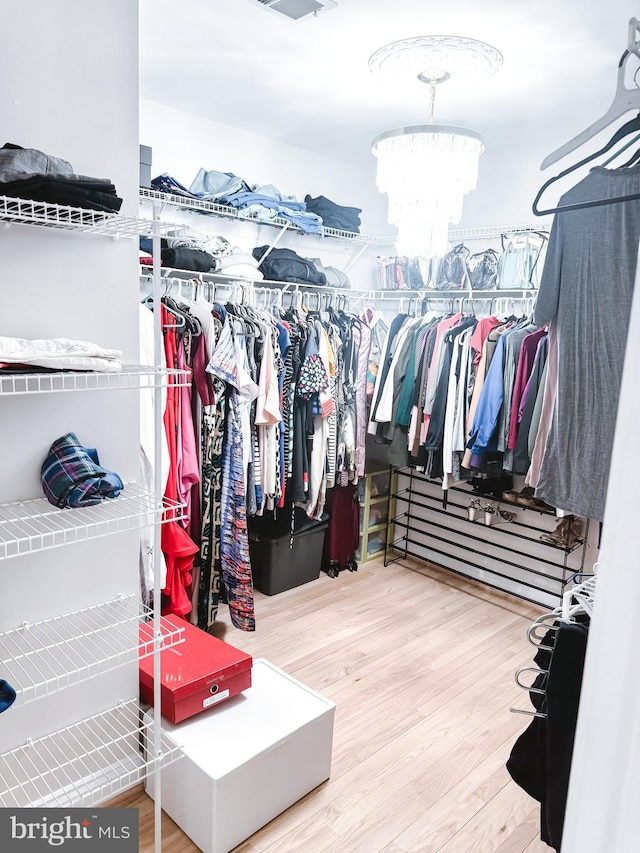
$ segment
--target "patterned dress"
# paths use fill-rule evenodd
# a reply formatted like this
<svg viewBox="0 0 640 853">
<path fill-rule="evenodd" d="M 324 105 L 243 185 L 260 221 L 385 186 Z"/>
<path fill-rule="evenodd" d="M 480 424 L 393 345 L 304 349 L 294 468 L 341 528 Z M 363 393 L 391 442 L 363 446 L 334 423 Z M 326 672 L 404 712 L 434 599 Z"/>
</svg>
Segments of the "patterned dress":
<svg viewBox="0 0 640 853">
<path fill-rule="evenodd" d="M 222 450 L 222 478 L 220 532 L 220 549 L 222 580 L 225 590 L 232 624 L 243 631 L 255 631 L 254 601 L 248 541 L 246 505 L 246 487 L 243 460 L 243 446 L 240 391 L 240 378 L 230 321 L 226 317 L 217 345 L 206 370 L 227 384 L 228 392 L 225 431 Z"/>
</svg>

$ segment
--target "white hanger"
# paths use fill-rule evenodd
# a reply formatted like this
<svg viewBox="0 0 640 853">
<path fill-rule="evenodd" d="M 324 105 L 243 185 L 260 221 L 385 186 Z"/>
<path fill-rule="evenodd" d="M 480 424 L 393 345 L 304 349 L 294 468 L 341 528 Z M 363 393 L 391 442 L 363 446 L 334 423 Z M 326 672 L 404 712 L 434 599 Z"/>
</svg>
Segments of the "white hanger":
<svg viewBox="0 0 640 853">
<path fill-rule="evenodd" d="M 541 170 L 545 169 L 562 159 L 590 140 L 616 120 L 632 110 L 640 110 L 640 89 L 636 88 L 630 89 L 625 84 L 626 65 L 631 56 L 635 56 L 640 60 L 640 43 L 637 39 L 640 26 L 636 18 L 631 18 L 628 27 L 628 42 L 627 49 L 622 56 L 618 65 L 617 85 L 614 99 L 608 111 L 598 120 L 581 133 L 549 155 L 542 161 Z"/>
</svg>

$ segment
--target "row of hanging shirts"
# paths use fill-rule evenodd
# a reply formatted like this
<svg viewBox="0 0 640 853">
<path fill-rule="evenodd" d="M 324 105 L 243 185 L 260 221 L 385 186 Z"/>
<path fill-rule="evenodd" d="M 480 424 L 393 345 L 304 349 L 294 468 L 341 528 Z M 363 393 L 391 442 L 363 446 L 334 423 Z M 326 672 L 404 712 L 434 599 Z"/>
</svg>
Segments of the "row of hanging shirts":
<svg viewBox="0 0 640 853">
<path fill-rule="evenodd" d="M 537 328 L 531 321 L 534 299 L 500 299 L 473 299 L 465 304 L 475 312 L 461 311 L 464 300 L 429 299 L 409 302 L 406 312 L 399 313 L 391 323 L 384 342 L 373 396 L 368 430 L 379 442 L 389 444 L 389 461 L 395 468 L 413 465 L 433 479 L 441 479 L 444 489 L 479 472 L 491 475 L 505 469 L 519 474 L 528 471 L 532 452 L 530 430 L 535 445 L 537 423 L 533 416 L 539 391 L 544 387 L 544 368 L 546 361 L 546 330 Z M 420 308 L 432 309 L 421 315 Z M 493 313 L 494 306 L 502 309 Z"/>
<path fill-rule="evenodd" d="M 168 387 L 165 423 L 171 461 L 166 494 L 186 505 L 181 533 L 164 524 L 163 550 L 167 561 L 165 610 L 191 619 L 206 630 L 215 620 L 219 603 L 228 602 L 233 625 L 251 631 L 255 625 L 247 530 L 247 516 L 301 505 L 310 517 L 321 517 L 328 488 L 357 481 L 364 474 L 366 422 L 366 372 L 371 332 L 360 318 L 328 303 L 327 295 L 311 298 L 311 306 L 304 306 L 302 293 L 293 291 L 290 308 L 283 305 L 283 294 L 266 289 L 227 286 L 224 302 L 220 286 L 166 278 L 162 304 L 165 351 L 168 366 L 191 372 L 187 387 Z"/>
</svg>

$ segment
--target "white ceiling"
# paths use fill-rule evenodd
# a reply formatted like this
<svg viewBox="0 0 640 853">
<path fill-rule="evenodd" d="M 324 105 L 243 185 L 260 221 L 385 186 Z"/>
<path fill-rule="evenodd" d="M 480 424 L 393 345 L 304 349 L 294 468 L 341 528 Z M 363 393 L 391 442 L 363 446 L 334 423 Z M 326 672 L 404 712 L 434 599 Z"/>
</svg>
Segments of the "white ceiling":
<svg viewBox="0 0 640 853">
<path fill-rule="evenodd" d="M 304 148 L 355 163 L 370 157 L 370 141 L 377 133 L 396 126 L 423 122 L 427 114 L 427 90 L 420 82 L 401 89 L 374 81 L 367 68 L 368 56 L 384 43 L 425 33 L 462 35 L 487 41 L 503 52 L 504 67 L 492 80 L 462 85 L 451 80 L 437 97 L 436 121 L 464 125 L 484 134 L 487 150 L 540 142 L 541 155 L 556 147 L 604 113 L 613 97 L 617 61 L 625 46 L 628 19 L 639 11 L 632 0 L 539 0 L 532 2 L 505 0 L 451 0 L 445 3 L 426 0 L 339 0 L 339 8 L 314 18 L 295 22 L 246 0 L 141 0 L 141 96 Z"/>
</svg>

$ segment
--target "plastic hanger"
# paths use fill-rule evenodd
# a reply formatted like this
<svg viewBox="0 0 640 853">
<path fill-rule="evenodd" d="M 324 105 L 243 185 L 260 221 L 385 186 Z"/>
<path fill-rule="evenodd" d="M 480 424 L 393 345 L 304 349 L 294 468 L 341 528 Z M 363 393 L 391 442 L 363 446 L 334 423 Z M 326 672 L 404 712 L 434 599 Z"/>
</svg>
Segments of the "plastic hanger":
<svg viewBox="0 0 640 853">
<path fill-rule="evenodd" d="M 541 164 L 542 171 L 582 146 L 619 118 L 631 110 L 640 111 L 640 92 L 638 88 L 629 89 L 625 84 L 626 67 L 629 60 L 633 55 L 640 60 L 640 43 L 637 39 L 640 26 L 636 18 L 630 18 L 628 29 L 627 48 L 619 61 L 616 91 L 613 101 L 605 115 L 591 125 L 585 130 L 546 157 Z"/>
<path fill-rule="evenodd" d="M 632 56 L 640 60 L 640 42 L 636 39 L 640 26 L 636 18 L 632 18 L 629 23 L 628 46 L 622 56 L 618 65 L 617 89 L 612 105 L 604 116 L 572 140 L 546 157 L 540 166 L 543 170 L 579 148 L 616 120 L 632 110 L 640 111 L 640 90 L 637 86 L 631 89 L 625 85 L 626 64 Z M 626 123 L 614 133 L 609 142 L 597 151 L 565 169 L 556 176 L 545 182 L 537 194 L 532 206 L 534 215 L 543 216 L 567 211 L 584 209 L 640 199 L 640 193 L 636 193 L 608 198 L 604 198 L 563 205 L 543 210 L 539 209 L 539 202 L 545 191 L 553 184 L 611 150 L 628 135 L 640 133 L 640 112 L 635 117 Z M 624 166 L 628 167 L 640 160 L 640 150 Z M 624 146 L 618 154 L 625 150 L 632 142 Z"/>
<path fill-rule="evenodd" d="M 532 206 L 533 213 L 537 216 L 543 216 L 565 211 L 583 209 L 627 201 L 640 198 L 640 193 L 632 194 L 610 198 L 605 198 L 558 206 L 544 210 L 540 210 L 538 205 L 543 194 L 553 184 L 609 151 L 628 134 L 640 132 L 640 114 L 620 128 L 609 141 L 606 145 L 594 153 L 587 156 L 577 163 L 570 166 L 544 183 L 538 192 Z"/>
</svg>

